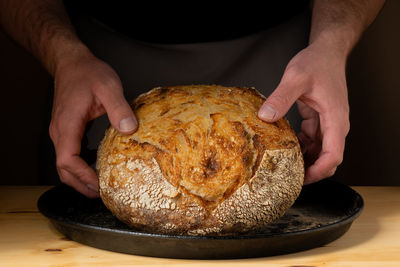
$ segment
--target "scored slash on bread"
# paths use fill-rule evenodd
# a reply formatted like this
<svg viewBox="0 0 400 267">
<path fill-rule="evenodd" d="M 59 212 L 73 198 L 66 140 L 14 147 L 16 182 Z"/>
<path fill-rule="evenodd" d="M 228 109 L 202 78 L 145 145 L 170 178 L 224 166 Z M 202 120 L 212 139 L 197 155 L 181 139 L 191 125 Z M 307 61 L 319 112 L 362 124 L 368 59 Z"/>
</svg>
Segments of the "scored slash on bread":
<svg viewBox="0 0 400 267">
<path fill-rule="evenodd" d="M 103 201 L 113 214 L 130 226 L 153 233 L 199 235 L 242 233 L 251 230 L 257 230 L 281 216 L 294 202 L 300 193 L 304 176 L 304 166 L 299 144 L 295 134 L 285 118 L 273 123 L 265 123 L 257 117 L 257 111 L 266 99 L 253 88 L 235 87 L 226 87 L 214 85 L 181 86 L 159 87 L 141 95 L 133 101 L 132 106 L 139 123 L 138 131 L 130 135 L 121 135 L 112 126 L 107 130 L 104 138 L 99 147 L 97 166 L 100 182 L 100 193 Z"/>
</svg>

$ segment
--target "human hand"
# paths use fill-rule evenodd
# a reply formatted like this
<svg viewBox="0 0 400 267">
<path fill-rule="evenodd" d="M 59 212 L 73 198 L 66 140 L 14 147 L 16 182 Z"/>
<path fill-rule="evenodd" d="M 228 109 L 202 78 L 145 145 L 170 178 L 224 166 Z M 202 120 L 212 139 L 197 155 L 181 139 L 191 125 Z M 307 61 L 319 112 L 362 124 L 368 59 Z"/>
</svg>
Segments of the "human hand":
<svg viewBox="0 0 400 267">
<path fill-rule="evenodd" d="M 337 167 L 342 162 L 346 137 L 350 128 L 349 117 L 349 110 L 345 72 L 346 56 L 339 51 L 331 50 L 322 44 L 316 42 L 301 51 L 290 61 L 278 86 L 275 90 L 267 99 L 260 109 L 258 115 L 263 121 L 272 122 L 284 116 L 293 104 L 297 102 L 299 112 L 303 119 L 301 126 L 301 131 L 298 135 L 304 156 L 306 169 L 304 184 L 312 183 L 333 175 Z"/>
<path fill-rule="evenodd" d="M 50 136 L 55 146 L 57 171 L 62 182 L 71 186 L 84 195 L 91 198 L 98 197 L 98 179 L 95 172 L 80 156 L 81 142 L 87 122 L 96 118 L 107 112 L 110 121 L 114 128 L 124 134 L 133 133 L 137 127 L 137 121 L 132 110 L 124 97 L 121 82 L 118 76 L 110 66 L 93 56 L 89 51 L 77 55 L 71 56 L 57 67 L 55 74 L 55 90 L 52 114 L 52 118 L 49 129 Z"/>
</svg>

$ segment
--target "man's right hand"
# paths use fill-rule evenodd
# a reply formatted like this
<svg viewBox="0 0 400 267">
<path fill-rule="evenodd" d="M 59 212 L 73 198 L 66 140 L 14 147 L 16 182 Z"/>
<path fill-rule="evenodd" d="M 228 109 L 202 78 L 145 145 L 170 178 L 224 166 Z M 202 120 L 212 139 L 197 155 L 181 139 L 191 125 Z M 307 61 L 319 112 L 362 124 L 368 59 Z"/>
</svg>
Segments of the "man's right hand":
<svg viewBox="0 0 400 267">
<path fill-rule="evenodd" d="M 89 50 L 76 52 L 72 55 L 68 55 L 68 59 L 58 66 L 55 72 L 55 91 L 53 104 L 52 117 L 49 130 L 50 136 L 55 146 L 57 171 L 62 182 L 71 186 L 88 197 L 94 198 L 99 196 L 98 189 L 98 179 L 95 172 L 80 156 L 81 142 L 87 122 L 107 113 L 112 126 L 123 134 L 133 133 L 137 128 L 137 121 L 132 110 L 124 97 L 121 81 L 115 71 L 109 65 L 93 56 Z"/>
</svg>

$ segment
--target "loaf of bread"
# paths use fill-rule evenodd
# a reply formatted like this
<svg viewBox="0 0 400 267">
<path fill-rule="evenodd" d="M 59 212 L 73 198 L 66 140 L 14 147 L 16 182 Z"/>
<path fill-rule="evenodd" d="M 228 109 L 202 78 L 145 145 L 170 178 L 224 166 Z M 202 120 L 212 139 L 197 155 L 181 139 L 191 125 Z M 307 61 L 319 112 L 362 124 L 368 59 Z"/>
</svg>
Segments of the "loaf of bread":
<svg viewBox="0 0 400 267">
<path fill-rule="evenodd" d="M 98 150 L 97 169 L 100 181 L 100 192 L 103 202 L 117 218 L 134 228 L 154 233 L 182 235 L 217 235 L 243 233 L 252 230 L 259 230 L 282 215 L 294 202 L 301 191 L 304 175 L 304 165 L 298 139 L 285 118 L 273 123 L 265 123 L 256 116 L 265 98 L 253 88 L 227 87 L 212 85 L 194 85 L 156 88 L 138 97 L 133 101 L 132 106 L 139 123 L 138 131 L 130 135 L 121 135 L 112 126 L 107 130 Z"/>
</svg>

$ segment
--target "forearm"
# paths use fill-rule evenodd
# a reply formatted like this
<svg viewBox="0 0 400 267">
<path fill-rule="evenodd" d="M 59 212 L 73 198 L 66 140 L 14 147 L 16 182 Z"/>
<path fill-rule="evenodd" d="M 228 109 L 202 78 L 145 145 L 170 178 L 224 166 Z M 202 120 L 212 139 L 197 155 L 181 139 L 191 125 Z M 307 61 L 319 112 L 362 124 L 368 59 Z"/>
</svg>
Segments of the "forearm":
<svg viewBox="0 0 400 267">
<path fill-rule="evenodd" d="M 79 40 L 64 8 L 62 1 L 58 0 L 32 0 L 28 1 L 18 0 L 0 0 L 0 21 L 4 30 L 18 43 L 29 51 L 41 61 L 50 74 L 54 75 L 58 65 L 62 64 L 63 60 L 74 55 L 82 54 L 88 52 L 86 46 Z"/>
<path fill-rule="evenodd" d="M 326 48 L 346 58 L 360 38 L 362 34 L 373 21 L 384 4 L 385 0 L 314 0 L 313 2 L 312 23 L 309 42 L 310 44 L 319 43 L 326 46 Z"/>
</svg>

